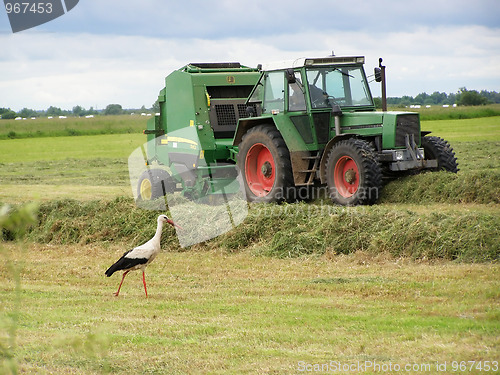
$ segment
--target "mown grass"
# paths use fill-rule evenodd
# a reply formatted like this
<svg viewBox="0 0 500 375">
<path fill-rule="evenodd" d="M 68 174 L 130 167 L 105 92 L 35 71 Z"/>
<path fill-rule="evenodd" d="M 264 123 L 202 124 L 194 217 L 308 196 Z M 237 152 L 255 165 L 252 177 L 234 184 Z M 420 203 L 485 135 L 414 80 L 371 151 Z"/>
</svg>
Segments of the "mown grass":
<svg viewBox="0 0 500 375">
<path fill-rule="evenodd" d="M 70 117 L 65 119 L 53 118 L 54 119 L 43 118 L 20 120 L 0 120 L 0 139 L 19 139 L 28 138 L 91 135 L 116 134 L 126 133 L 130 134 L 135 133 L 141 133 L 146 126 L 146 117 L 138 115 L 122 115 L 118 116 L 97 116 L 93 118 L 82 118 Z"/>
<path fill-rule="evenodd" d="M 456 175 L 445 172 L 433 173 L 427 173 L 414 176 L 405 177 L 399 180 L 389 182 L 383 189 L 381 193 L 380 203 L 428 204 L 433 203 L 465 204 L 469 203 L 482 204 L 500 204 L 500 171 L 486 171 L 482 171 L 463 173 Z"/>
<path fill-rule="evenodd" d="M 410 209 L 397 211 L 386 207 L 367 207 L 345 208 L 326 204 L 300 203 L 279 205 L 251 204 L 247 218 L 236 228 L 212 240 L 194 246 L 195 249 L 205 250 L 220 249 L 229 252 L 238 252 L 250 248 L 254 254 L 283 258 L 330 254 L 350 254 L 361 251 L 373 254 L 385 253 L 395 257 L 406 257 L 414 259 L 442 259 L 469 262 L 496 261 L 500 259 L 500 216 L 494 212 L 472 210 L 468 212 L 450 210 L 439 212 L 414 211 Z M 154 234 L 157 211 L 149 211 L 137 208 L 131 199 L 119 199 L 110 202 L 96 201 L 89 202 L 67 201 L 57 201 L 40 204 L 40 222 L 27 234 L 30 240 L 40 243 L 67 244 L 81 244 L 124 241 L 133 246 L 141 244 Z M 163 247 L 182 251 L 174 236 L 164 236 Z M 217 207 L 205 206 L 204 210 L 217 212 Z M 218 219 L 214 216 L 213 221 L 204 225 L 216 225 Z M 189 203 L 183 209 L 190 212 Z"/>
<path fill-rule="evenodd" d="M 500 156 L 498 152 L 500 145 L 500 141 L 479 141 L 477 142 L 458 142 L 452 143 L 459 165 L 460 171 L 456 174 L 441 172 L 424 173 L 388 182 L 383 188 L 380 199 L 380 203 L 422 204 L 439 203 L 462 204 L 466 203 L 485 204 L 500 204 Z"/>
<path fill-rule="evenodd" d="M 282 259 L 253 256 L 247 252 L 229 254 L 218 250 L 162 253 L 147 269 L 149 298 L 145 298 L 139 272 L 131 273 L 126 279 L 119 298 L 113 297 L 120 277 L 104 278 L 104 271 L 124 250 L 120 244 L 68 245 L 13 244 L 5 246 L 3 255 L 9 262 L 0 264 L 0 327 L 4 328 L 17 319 L 16 343 L 11 352 L 18 372 L 42 374 L 55 373 L 96 374 L 103 373 L 188 374 L 290 374 L 299 372 L 301 364 L 328 364 L 332 361 L 348 364 L 375 362 L 381 365 L 430 364 L 436 374 L 436 362 L 447 363 L 450 370 L 452 361 L 495 361 L 499 354 L 499 266 L 492 264 L 417 263 L 372 256 L 362 252 L 347 256 Z M 22 268 L 20 290 L 17 304 L 8 264 L 15 264 Z M 367 369 L 366 374 L 380 373 Z"/>
</svg>

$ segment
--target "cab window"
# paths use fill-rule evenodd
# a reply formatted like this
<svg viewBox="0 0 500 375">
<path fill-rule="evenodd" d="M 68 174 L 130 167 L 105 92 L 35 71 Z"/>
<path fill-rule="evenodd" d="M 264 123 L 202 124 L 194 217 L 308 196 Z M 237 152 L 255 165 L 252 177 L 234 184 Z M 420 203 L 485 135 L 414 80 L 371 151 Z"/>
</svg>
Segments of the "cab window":
<svg viewBox="0 0 500 375">
<path fill-rule="evenodd" d="M 273 111 L 280 111 L 280 112 L 284 110 L 284 74 L 281 70 L 281 72 L 273 72 L 267 73 L 266 78 L 263 108 L 263 112 L 267 113 L 271 113 Z"/>
<path fill-rule="evenodd" d="M 301 82 L 300 72 L 295 72 L 295 82 L 289 84 L 288 89 L 289 90 L 288 95 L 288 111 L 306 111 L 305 90 Z"/>
</svg>

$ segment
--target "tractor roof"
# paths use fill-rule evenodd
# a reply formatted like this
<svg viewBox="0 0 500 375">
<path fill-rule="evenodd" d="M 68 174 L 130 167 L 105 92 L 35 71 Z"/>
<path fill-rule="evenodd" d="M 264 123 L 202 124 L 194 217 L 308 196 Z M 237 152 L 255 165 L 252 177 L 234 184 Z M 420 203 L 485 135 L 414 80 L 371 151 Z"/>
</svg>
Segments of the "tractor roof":
<svg viewBox="0 0 500 375">
<path fill-rule="evenodd" d="M 266 71 L 275 70 L 281 70 L 291 68 L 298 68 L 306 66 L 318 66 L 331 65 L 354 64 L 364 64 L 365 60 L 366 59 L 362 56 L 340 57 L 332 56 L 321 58 L 301 58 L 293 60 L 273 62 L 267 64 L 263 64 L 262 70 Z"/>
</svg>

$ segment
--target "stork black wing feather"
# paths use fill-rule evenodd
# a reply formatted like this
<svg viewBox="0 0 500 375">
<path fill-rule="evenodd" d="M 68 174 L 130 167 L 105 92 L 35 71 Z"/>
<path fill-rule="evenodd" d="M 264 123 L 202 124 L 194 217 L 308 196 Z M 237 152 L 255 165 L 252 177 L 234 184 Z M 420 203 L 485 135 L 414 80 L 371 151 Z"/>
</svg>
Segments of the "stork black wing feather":
<svg viewBox="0 0 500 375">
<path fill-rule="evenodd" d="M 130 251 L 125 252 L 122 257 L 109 268 L 105 273 L 106 276 L 109 277 L 115 272 L 121 270 L 127 270 L 137 265 L 147 263 L 148 259 L 144 258 L 131 258 L 125 257 L 133 250 L 128 250 Z"/>
</svg>

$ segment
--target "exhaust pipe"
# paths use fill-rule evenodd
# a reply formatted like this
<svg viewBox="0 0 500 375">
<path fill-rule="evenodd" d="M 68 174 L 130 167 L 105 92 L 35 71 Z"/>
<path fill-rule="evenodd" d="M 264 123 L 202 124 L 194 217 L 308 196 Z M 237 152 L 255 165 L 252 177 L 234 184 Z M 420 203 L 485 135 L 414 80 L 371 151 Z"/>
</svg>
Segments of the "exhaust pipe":
<svg viewBox="0 0 500 375">
<path fill-rule="evenodd" d="M 384 112 L 387 111 L 387 106 L 386 85 L 386 80 L 385 69 L 386 67 L 382 65 L 383 58 L 379 58 L 379 67 L 375 69 L 375 78 L 376 82 L 381 82 L 382 92 L 382 109 Z"/>
<path fill-rule="evenodd" d="M 332 108 L 332 115 L 334 116 L 335 130 L 336 136 L 340 135 L 341 133 L 340 118 L 342 115 L 343 114 L 341 109 L 339 105 L 335 104 Z"/>
</svg>

